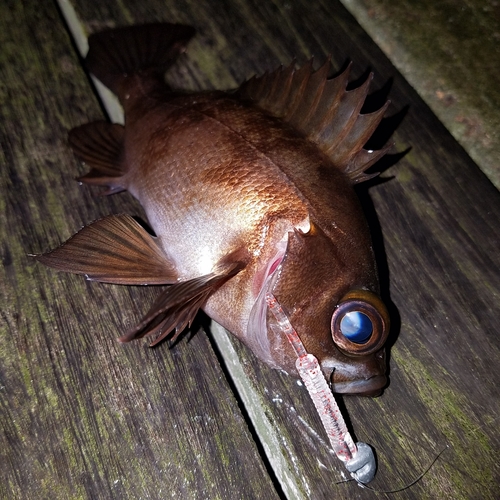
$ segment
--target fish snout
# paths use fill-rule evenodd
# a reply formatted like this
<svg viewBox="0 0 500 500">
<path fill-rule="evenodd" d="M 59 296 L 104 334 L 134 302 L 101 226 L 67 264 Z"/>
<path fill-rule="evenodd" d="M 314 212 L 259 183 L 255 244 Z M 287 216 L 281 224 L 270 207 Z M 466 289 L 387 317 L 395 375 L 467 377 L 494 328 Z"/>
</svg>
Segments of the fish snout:
<svg viewBox="0 0 500 500">
<path fill-rule="evenodd" d="M 353 394 L 357 395 L 375 397 L 380 395 L 387 384 L 388 378 L 386 375 L 386 363 L 385 348 L 365 359 L 358 359 L 354 362 L 344 363 L 335 366 L 330 376 L 330 383 L 333 392 L 341 394 Z"/>
</svg>

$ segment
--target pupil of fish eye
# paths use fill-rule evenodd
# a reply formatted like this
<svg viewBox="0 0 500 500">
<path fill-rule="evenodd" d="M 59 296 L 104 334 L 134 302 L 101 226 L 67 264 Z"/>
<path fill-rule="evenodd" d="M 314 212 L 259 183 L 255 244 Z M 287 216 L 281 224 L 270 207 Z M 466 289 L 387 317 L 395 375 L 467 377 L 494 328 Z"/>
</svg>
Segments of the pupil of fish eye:
<svg viewBox="0 0 500 500">
<path fill-rule="evenodd" d="M 368 316 L 361 312 L 357 311 L 352 311 L 345 314 L 345 315 L 340 322 L 340 329 L 343 335 L 351 342 L 361 344 L 366 343 L 372 334 L 373 330 L 373 326 L 371 321 Z"/>
</svg>

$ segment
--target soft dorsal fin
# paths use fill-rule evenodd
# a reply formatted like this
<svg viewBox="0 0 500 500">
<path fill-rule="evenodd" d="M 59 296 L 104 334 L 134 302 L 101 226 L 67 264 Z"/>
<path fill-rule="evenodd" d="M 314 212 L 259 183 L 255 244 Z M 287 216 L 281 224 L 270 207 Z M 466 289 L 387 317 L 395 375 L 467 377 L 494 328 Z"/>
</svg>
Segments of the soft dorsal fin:
<svg viewBox="0 0 500 500">
<path fill-rule="evenodd" d="M 75 154 L 92 168 L 89 172 L 77 180 L 85 183 L 95 185 L 105 186 L 109 189 L 102 194 L 112 194 L 125 190 L 126 186 L 122 178 L 125 173 L 125 163 L 123 159 L 123 146 L 125 130 L 122 125 L 109 123 L 104 121 L 96 121 L 72 129 L 69 134 L 69 142 Z"/>
<path fill-rule="evenodd" d="M 282 119 L 304 134 L 322 150 L 331 159 L 334 164 L 348 175 L 354 184 L 371 178 L 375 175 L 365 175 L 365 171 L 387 152 L 389 145 L 378 151 L 366 150 L 362 148 L 378 126 L 387 108 L 389 101 L 377 111 L 369 114 L 360 114 L 373 74 L 359 87 L 351 91 L 346 90 L 350 66 L 336 78 L 327 79 L 331 64 L 329 58 L 318 71 L 313 70 L 313 59 L 296 71 L 294 62 L 286 68 L 282 66 L 271 73 L 267 73 L 260 77 L 254 77 L 241 85 L 237 92 L 238 97 L 250 100 L 260 108 Z"/>
</svg>

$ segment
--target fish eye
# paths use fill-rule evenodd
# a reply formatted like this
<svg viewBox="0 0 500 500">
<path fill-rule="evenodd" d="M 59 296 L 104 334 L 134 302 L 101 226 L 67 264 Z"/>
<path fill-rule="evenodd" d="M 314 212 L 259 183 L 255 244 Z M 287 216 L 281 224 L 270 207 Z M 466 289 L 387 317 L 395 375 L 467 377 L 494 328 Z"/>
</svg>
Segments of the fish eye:
<svg viewBox="0 0 500 500">
<path fill-rule="evenodd" d="M 335 343 L 345 354 L 364 355 L 372 353 L 380 349 L 387 338 L 390 324 L 389 316 L 386 307 L 378 296 L 366 290 L 353 290 L 346 294 L 339 302 L 333 314 L 331 324 L 332 336 Z"/>
<path fill-rule="evenodd" d="M 369 317 L 365 314 L 359 311 L 352 311 L 345 314 L 340 321 L 340 331 L 349 341 L 359 344 L 363 344 L 367 342 L 371 336 L 373 331 L 373 326 Z"/>
</svg>

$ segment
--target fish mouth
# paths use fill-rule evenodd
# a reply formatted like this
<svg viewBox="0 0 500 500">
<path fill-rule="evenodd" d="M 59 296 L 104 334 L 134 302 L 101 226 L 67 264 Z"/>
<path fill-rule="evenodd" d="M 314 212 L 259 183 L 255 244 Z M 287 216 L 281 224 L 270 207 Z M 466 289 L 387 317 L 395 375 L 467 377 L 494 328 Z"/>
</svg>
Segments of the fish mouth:
<svg viewBox="0 0 500 500">
<path fill-rule="evenodd" d="M 387 377 L 384 375 L 376 375 L 367 379 L 362 379 L 346 381 L 337 381 L 333 380 L 333 375 L 332 373 L 331 382 L 331 388 L 334 393 L 345 394 L 353 394 L 363 396 L 375 397 L 380 395 L 387 383 Z"/>
</svg>

